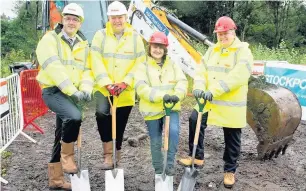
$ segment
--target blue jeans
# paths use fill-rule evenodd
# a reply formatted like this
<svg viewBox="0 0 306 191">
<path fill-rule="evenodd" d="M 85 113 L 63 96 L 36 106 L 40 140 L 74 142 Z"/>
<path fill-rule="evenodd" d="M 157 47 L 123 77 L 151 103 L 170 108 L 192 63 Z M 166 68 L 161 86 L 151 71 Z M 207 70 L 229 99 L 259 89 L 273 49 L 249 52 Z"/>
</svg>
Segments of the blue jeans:
<svg viewBox="0 0 306 191">
<path fill-rule="evenodd" d="M 165 120 L 165 116 L 163 118 L 155 120 L 149 120 L 145 121 L 147 126 L 150 138 L 150 142 L 152 158 L 152 163 L 156 174 L 161 174 L 163 170 L 163 160 L 162 147 L 163 143 L 162 138 L 163 125 Z M 177 112 L 171 112 L 170 117 L 169 138 L 169 143 L 168 148 L 167 159 L 166 174 L 169 175 L 173 175 L 173 169 L 175 157 L 176 154 L 179 141 L 179 134 L 180 130 L 179 119 L 179 113 Z"/>
</svg>

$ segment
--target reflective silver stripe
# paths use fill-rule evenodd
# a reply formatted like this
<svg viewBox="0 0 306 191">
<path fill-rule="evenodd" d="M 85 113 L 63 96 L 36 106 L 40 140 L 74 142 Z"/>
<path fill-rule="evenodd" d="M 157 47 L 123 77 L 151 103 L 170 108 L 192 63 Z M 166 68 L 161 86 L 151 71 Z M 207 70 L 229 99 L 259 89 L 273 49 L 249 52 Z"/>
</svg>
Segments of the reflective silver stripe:
<svg viewBox="0 0 306 191">
<path fill-rule="evenodd" d="M 82 65 L 76 63 L 75 61 L 71 60 L 62 60 L 62 64 L 65 65 L 70 65 L 74 66 L 79 69 L 84 70 L 85 67 Z"/>
<path fill-rule="evenodd" d="M 96 46 L 92 46 L 91 49 L 92 51 L 96 51 L 100 53 L 101 55 L 103 53 L 101 49 L 100 48 Z"/>
<path fill-rule="evenodd" d="M 148 79 L 150 85 L 152 85 L 149 72 L 149 66 L 147 62 L 144 62 L 144 63 L 146 66 L 146 72 Z"/>
<path fill-rule="evenodd" d="M 246 66 L 250 74 L 252 71 L 250 63 L 246 60 L 241 60 L 238 62 L 243 63 L 246 65 Z"/>
<path fill-rule="evenodd" d="M 219 80 L 219 83 L 222 88 L 225 92 L 230 92 L 230 90 L 228 86 L 223 80 Z"/>
<path fill-rule="evenodd" d="M 237 63 L 237 58 L 238 54 L 241 49 L 242 48 L 238 48 L 234 55 L 234 68 Z"/>
<path fill-rule="evenodd" d="M 126 76 L 133 78 L 134 76 L 134 74 L 132 73 L 128 73 Z"/>
<path fill-rule="evenodd" d="M 157 90 L 153 88 L 150 93 L 149 98 L 150 102 L 154 103 L 154 97 L 156 93 Z"/>
<path fill-rule="evenodd" d="M 61 46 L 61 45 L 60 41 L 57 35 L 53 30 L 51 33 L 55 39 L 57 43 L 58 55 L 60 59 L 61 61 L 63 57 L 62 55 Z"/>
<path fill-rule="evenodd" d="M 101 73 L 103 74 L 99 74 L 96 78 L 97 82 L 98 81 L 103 78 L 108 77 L 108 74 L 106 73 Z"/>
<path fill-rule="evenodd" d="M 42 64 L 42 68 L 44 69 L 51 63 L 55 61 L 59 60 L 61 59 L 57 56 L 53 56 L 49 58 Z"/>
<path fill-rule="evenodd" d="M 80 84 L 81 83 L 82 86 L 83 84 L 86 85 L 84 84 L 88 85 L 93 86 L 94 83 L 92 81 L 88 80 L 81 80 Z"/>
<path fill-rule="evenodd" d="M 137 33 L 133 32 L 133 36 L 134 50 L 134 57 L 137 58 L 138 57 L 137 54 Z"/>
<path fill-rule="evenodd" d="M 217 105 L 227 106 L 232 107 L 245 107 L 246 105 L 246 101 L 238 102 L 225 101 L 217 100 L 212 100 L 211 103 Z"/>
<path fill-rule="evenodd" d="M 185 93 L 185 90 L 182 88 L 175 88 L 175 90 L 177 90 L 181 92 Z"/>
<path fill-rule="evenodd" d="M 162 86 L 152 86 L 152 88 L 159 90 L 169 90 L 174 89 L 175 85 L 164 85 Z"/>
<path fill-rule="evenodd" d="M 194 83 L 205 83 L 205 80 L 194 80 Z"/>
<path fill-rule="evenodd" d="M 85 50 L 85 56 L 84 63 L 86 66 L 87 60 L 87 59 L 89 52 L 89 47 L 86 47 Z"/>
<path fill-rule="evenodd" d="M 122 54 L 110 53 L 104 53 L 103 56 L 105 58 L 113 58 L 122 59 L 126 59 L 130 60 L 135 59 L 135 55 L 126 55 Z"/>
<path fill-rule="evenodd" d="M 138 81 L 135 86 L 135 90 L 136 89 L 141 85 L 143 85 L 148 84 L 143 80 L 139 81 Z"/>
<path fill-rule="evenodd" d="M 146 54 L 145 53 L 143 50 L 142 52 L 136 53 L 135 56 L 137 58 L 142 56 Z"/>
<path fill-rule="evenodd" d="M 165 114 L 163 110 L 162 112 L 140 112 L 145 116 L 154 116 L 162 114 L 163 116 Z"/>
<path fill-rule="evenodd" d="M 104 49 L 106 42 L 106 34 L 105 29 L 103 29 L 101 30 L 103 35 L 102 43 L 101 46 L 102 44 L 101 49 L 102 47 L 101 52 L 102 56 L 104 53 Z"/>
<path fill-rule="evenodd" d="M 65 87 L 73 85 L 73 83 L 68 79 L 65 80 L 61 83 L 58 85 L 58 88 L 61 90 L 63 90 Z"/>
<path fill-rule="evenodd" d="M 207 66 L 207 71 L 212 71 L 216 72 L 229 73 L 231 69 L 225 68 L 226 67 L 216 66 Z"/>
</svg>

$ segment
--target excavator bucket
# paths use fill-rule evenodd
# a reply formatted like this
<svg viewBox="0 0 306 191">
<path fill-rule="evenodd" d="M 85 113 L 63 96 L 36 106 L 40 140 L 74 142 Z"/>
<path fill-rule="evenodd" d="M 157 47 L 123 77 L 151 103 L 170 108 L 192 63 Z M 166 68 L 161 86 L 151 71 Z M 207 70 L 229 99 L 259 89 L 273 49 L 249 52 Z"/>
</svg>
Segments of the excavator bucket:
<svg viewBox="0 0 306 191">
<path fill-rule="evenodd" d="M 264 160 L 278 157 L 280 153 L 284 154 L 289 144 L 293 137 L 293 135 L 301 121 L 302 113 L 302 109 L 296 96 L 289 90 L 266 82 L 264 75 L 257 78 L 252 76 L 249 81 L 247 108 L 247 121 L 255 133 L 259 141 L 257 147 L 258 157 Z"/>
</svg>

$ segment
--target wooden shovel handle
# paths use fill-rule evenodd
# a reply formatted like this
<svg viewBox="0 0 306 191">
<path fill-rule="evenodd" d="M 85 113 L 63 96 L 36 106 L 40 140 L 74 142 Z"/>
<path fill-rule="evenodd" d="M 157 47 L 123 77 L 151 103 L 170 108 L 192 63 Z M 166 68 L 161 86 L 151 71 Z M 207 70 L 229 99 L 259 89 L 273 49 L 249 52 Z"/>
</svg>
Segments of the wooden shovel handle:
<svg viewBox="0 0 306 191">
<path fill-rule="evenodd" d="M 110 97 L 108 97 L 109 102 L 111 107 L 112 119 L 112 139 L 116 139 L 116 110 L 118 101 L 118 97 L 114 96 L 113 97 L 113 105 L 110 99 Z"/>
<path fill-rule="evenodd" d="M 200 129 L 202 118 L 203 112 L 198 112 L 198 116 L 197 120 L 196 129 L 194 140 L 194 145 L 197 145 L 198 143 Z"/>
<path fill-rule="evenodd" d="M 164 138 L 164 150 L 167 151 L 168 149 L 169 132 L 170 120 L 170 116 L 166 116 L 165 123 Z"/>
<path fill-rule="evenodd" d="M 80 148 L 81 148 L 81 143 L 82 139 L 81 141 L 81 135 L 82 131 L 81 130 L 81 126 L 79 129 L 79 132 L 77 140 L 77 147 Z"/>
</svg>

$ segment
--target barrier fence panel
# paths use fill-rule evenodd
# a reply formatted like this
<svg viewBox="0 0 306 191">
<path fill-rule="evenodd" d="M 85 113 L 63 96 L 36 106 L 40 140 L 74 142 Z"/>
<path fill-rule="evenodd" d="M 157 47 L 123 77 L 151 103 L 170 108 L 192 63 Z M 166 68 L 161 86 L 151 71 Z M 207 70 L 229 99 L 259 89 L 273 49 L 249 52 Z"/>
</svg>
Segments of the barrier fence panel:
<svg viewBox="0 0 306 191">
<path fill-rule="evenodd" d="M 0 106 L 1 115 L 0 124 L 0 154 L 10 145 L 19 134 L 21 134 L 27 138 L 34 143 L 36 143 L 36 141 L 27 135 L 22 131 L 24 122 L 23 121 L 23 111 L 21 101 L 21 97 L 20 80 L 18 74 L 13 74 L 6 78 L 1 78 L 0 85 L 1 83 L 0 89 L 1 87 L 0 95 L 1 99 Z M 7 181 L 0 177 L 0 181 L 7 184 Z"/>
<path fill-rule="evenodd" d="M 20 73 L 21 86 L 22 102 L 23 110 L 24 124 L 24 128 L 25 130 L 27 126 L 31 125 L 37 130 L 41 133 L 43 134 L 44 132 L 38 125 L 34 123 L 34 120 L 39 117 L 47 113 L 48 109 L 44 102 L 42 98 L 42 92 L 39 84 L 36 79 L 39 70 L 35 69 L 33 70 L 25 70 Z"/>
</svg>

